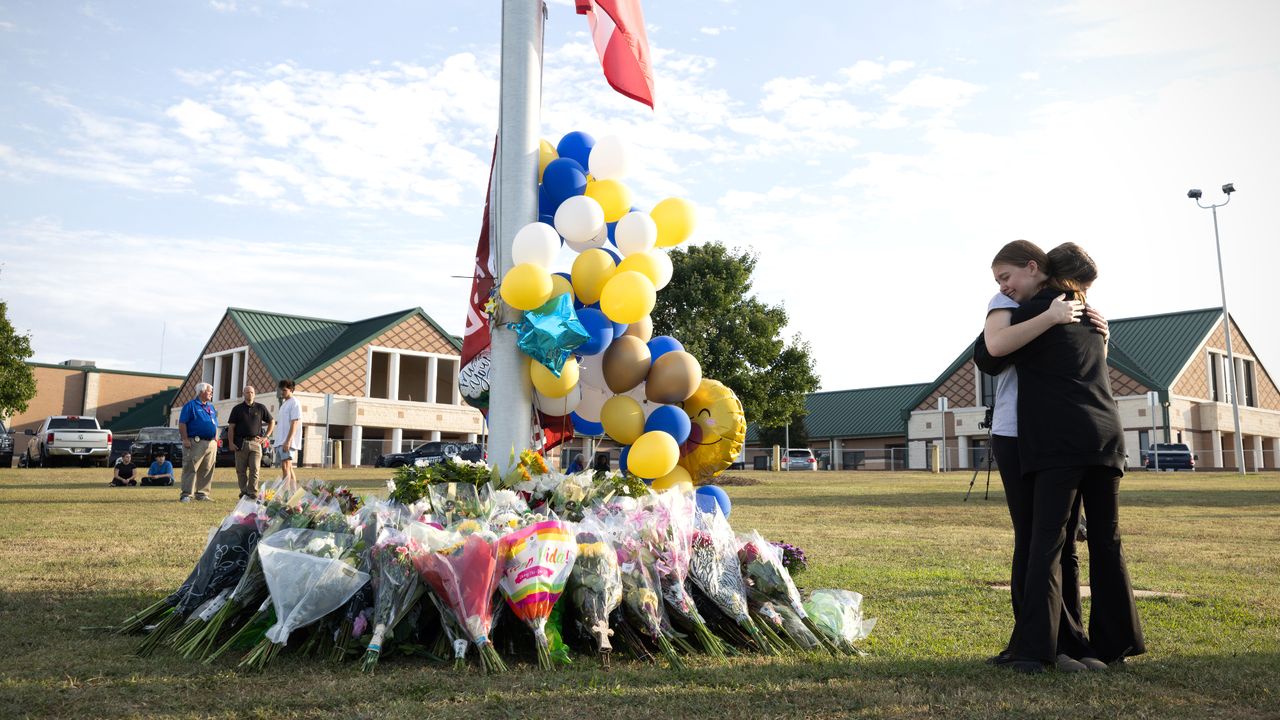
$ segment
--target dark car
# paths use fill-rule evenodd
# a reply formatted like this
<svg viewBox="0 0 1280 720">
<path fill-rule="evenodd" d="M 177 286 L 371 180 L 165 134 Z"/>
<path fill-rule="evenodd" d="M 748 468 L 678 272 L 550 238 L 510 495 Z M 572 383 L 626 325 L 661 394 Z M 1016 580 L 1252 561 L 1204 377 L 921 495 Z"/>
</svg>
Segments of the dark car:
<svg viewBox="0 0 1280 720">
<path fill-rule="evenodd" d="M 462 459 L 474 462 L 484 460 L 483 449 L 478 444 L 452 441 L 434 441 L 425 443 L 407 453 L 395 453 L 379 456 L 375 462 L 375 467 L 395 468 L 407 465 L 419 465 L 434 464 L 459 455 Z"/>
<path fill-rule="evenodd" d="M 139 430 L 137 437 L 128 448 L 134 464 L 143 467 L 148 467 L 154 460 L 157 453 L 162 451 L 166 454 L 166 458 L 176 468 L 182 467 L 183 457 L 183 447 L 179 430 L 171 427 L 147 427 Z"/>
<path fill-rule="evenodd" d="M 1 420 L 0 422 L 0 468 L 7 468 L 11 467 L 14 453 L 14 440 L 12 435 Z"/>
<path fill-rule="evenodd" d="M 230 447 L 227 437 L 228 428 L 223 426 L 220 430 L 215 463 L 215 467 L 235 467 L 235 453 Z M 262 442 L 262 450 L 261 467 L 272 467 L 274 454 L 270 448 L 270 438 L 264 438 Z"/>
<path fill-rule="evenodd" d="M 1142 454 L 1143 466 L 1148 469 L 1171 470 L 1194 470 L 1196 458 L 1185 443 L 1158 443 Z"/>
</svg>

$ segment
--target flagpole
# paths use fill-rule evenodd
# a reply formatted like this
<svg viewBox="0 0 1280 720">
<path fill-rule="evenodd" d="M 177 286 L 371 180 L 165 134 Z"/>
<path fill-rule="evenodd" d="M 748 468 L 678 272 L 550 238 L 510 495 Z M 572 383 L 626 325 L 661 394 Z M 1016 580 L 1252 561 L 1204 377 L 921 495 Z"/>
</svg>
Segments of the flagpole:
<svg viewBox="0 0 1280 720">
<path fill-rule="evenodd" d="M 494 208 L 490 237 L 496 256 L 494 265 L 499 283 L 512 266 L 512 241 L 516 232 L 526 224 L 537 220 L 537 177 L 539 142 L 542 46 L 544 10 L 543 0 L 503 0 L 498 148 L 493 190 Z M 522 355 L 516 345 L 516 335 L 505 326 L 520 319 L 523 314 L 499 299 L 498 320 L 492 329 L 489 410 L 489 462 L 505 473 L 512 468 L 511 457 L 531 445 L 531 384 Z"/>
</svg>

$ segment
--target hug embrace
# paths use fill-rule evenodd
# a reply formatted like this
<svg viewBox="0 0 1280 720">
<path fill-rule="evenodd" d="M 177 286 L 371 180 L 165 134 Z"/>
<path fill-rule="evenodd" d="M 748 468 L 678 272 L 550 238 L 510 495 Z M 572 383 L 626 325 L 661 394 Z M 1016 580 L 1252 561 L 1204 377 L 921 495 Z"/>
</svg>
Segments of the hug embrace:
<svg viewBox="0 0 1280 720">
<path fill-rule="evenodd" d="M 1119 484 L 1125 468 L 1124 432 L 1111 391 L 1107 359 L 1108 326 L 1101 314 L 1086 305 L 1086 293 L 1098 275 L 1095 263 L 1081 247 L 1068 242 L 1046 253 L 1030 241 L 1020 240 L 1004 245 L 991 264 L 1000 291 L 989 304 L 983 333 L 975 344 L 974 359 L 980 370 L 998 378 L 992 425 L 992 451 L 999 467 L 1014 530 L 1011 587 L 1014 627 L 1007 647 L 988 662 L 1022 672 L 1104 670 L 1146 650 L 1121 541 L 1118 510 Z M 1082 521 L 1087 529 L 1091 599 L 1086 631 L 1081 604 L 1075 534 Z"/>
</svg>

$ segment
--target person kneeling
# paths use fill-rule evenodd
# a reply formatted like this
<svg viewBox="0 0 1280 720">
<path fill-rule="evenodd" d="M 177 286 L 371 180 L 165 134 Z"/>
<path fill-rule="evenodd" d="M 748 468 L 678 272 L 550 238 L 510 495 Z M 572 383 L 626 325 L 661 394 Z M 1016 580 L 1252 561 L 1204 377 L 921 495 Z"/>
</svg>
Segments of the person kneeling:
<svg viewBox="0 0 1280 720">
<path fill-rule="evenodd" d="M 136 468 L 132 461 L 131 453 L 125 452 L 114 467 L 113 477 L 110 483 L 111 486 L 136 486 L 138 483 L 134 476 Z"/>
<path fill-rule="evenodd" d="M 174 484 L 173 469 L 172 463 L 167 460 L 164 452 L 160 451 L 156 453 L 153 461 L 148 470 L 148 474 L 143 478 L 141 484 L 144 486 L 170 486 Z"/>
</svg>

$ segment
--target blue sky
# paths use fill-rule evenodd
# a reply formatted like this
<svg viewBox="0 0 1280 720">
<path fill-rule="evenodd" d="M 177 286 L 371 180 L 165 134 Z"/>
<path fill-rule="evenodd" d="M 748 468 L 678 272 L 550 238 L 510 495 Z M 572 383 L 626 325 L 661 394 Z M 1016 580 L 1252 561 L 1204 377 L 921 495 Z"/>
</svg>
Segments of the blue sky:
<svg viewBox="0 0 1280 720">
<path fill-rule="evenodd" d="M 1280 372 L 1280 335 L 1270 286 L 1280 262 L 1280 142 L 1280 48 L 1267 35 L 1280 24 L 1280 5 L 1270 2 L 1095 1 L 1061 2 L 766 3 L 743 0 L 651 0 L 644 4 L 656 74 L 656 112 L 611 92 L 570 0 L 549 2 L 541 134 L 553 141 L 572 129 L 625 138 L 639 161 L 627 180 L 641 208 L 673 195 L 693 199 L 701 214 L 695 242 L 720 241 L 759 253 L 756 290 L 766 300 L 787 305 L 793 333 L 812 343 L 824 390 L 931 381 L 977 333 L 991 292 L 989 259 L 1006 240 L 1028 237 L 1047 248 L 1070 239 L 1089 249 L 1103 270 L 1090 300 L 1112 318 L 1194 309 L 1219 304 L 1211 218 L 1185 198 L 1186 189 L 1235 182 L 1241 191 L 1220 215 L 1230 306 L 1264 364 Z M 420 305 L 450 331 L 462 330 L 469 274 L 497 118 L 499 3 L 286 0 L 155 2 L 0 2 L 0 292 L 17 327 L 32 332 L 37 361 L 92 358 L 104 367 L 158 371 L 164 328 L 164 372 L 186 373 L 227 305 L 352 320 Z"/>
</svg>

